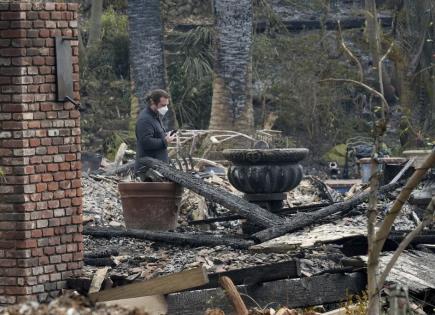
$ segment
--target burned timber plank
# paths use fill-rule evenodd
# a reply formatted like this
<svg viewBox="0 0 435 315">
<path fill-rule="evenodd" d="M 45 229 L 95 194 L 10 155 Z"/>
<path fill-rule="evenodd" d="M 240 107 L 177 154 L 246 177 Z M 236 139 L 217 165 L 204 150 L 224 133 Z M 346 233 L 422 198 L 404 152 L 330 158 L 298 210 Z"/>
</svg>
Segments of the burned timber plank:
<svg viewBox="0 0 435 315">
<path fill-rule="evenodd" d="M 111 257 L 102 257 L 92 258 L 84 257 L 83 261 L 85 265 L 101 267 L 102 266 L 108 266 L 112 267 L 116 266 L 115 262 L 114 261 Z"/>
<path fill-rule="evenodd" d="M 213 246 L 224 245 L 241 249 L 246 249 L 253 245 L 255 242 L 239 238 L 209 234 L 189 233 L 165 232 L 128 229 L 120 229 L 96 227 L 84 227 L 83 234 L 101 238 L 123 237 L 127 237 L 171 244 L 175 245 L 206 246 Z"/>
<path fill-rule="evenodd" d="M 106 277 L 107 273 L 109 269 L 108 267 L 103 267 L 105 268 L 98 269 L 95 273 L 93 278 L 92 279 L 91 284 L 89 289 L 89 293 L 95 293 L 100 291 L 102 284 Z"/>
<path fill-rule="evenodd" d="M 85 258 L 102 258 L 114 256 L 118 256 L 119 254 L 119 250 L 116 248 L 103 248 L 105 249 L 89 252 L 85 252 L 84 255 Z"/>
<path fill-rule="evenodd" d="M 298 260 L 289 261 L 264 265 L 232 270 L 224 272 L 209 274 L 209 278 L 210 282 L 199 289 L 211 288 L 215 288 L 219 286 L 219 278 L 225 276 L 229 277 L 237 285 L 251 285 L 271 281 L 286 279 L 291 279 L 300 277 L 301 274 L 300 269 L 300 264 Z"/>
<path fill-rule="evenodd" d="M 147 296 L 153 295 L 166 294 L 200 286 L 208 283 L 208 278 L 205 267 L 199 267 L 197 268 L 161 277 L 122 286 L 90 294 L 89 295 L 90 300 L 94 302 L 98 302 Z"/>
<path fill-rule="evenodd" d="M 349 274 L 328 274 L 306 278 L 280 280 L 278 281 L 266 282 L 259 286 L 254 286 L 238 285 L 237 288 L 248 308 L 260 306 L 276 307 L 278 305 L 285 305 L 290 308 L 309 306 L 342 301 L 352 294 L 360 293 L 366 286 L 366 281 L 364 273 L 351 273 Z M 168 314 L 185 315 L 203 315 L 206 308 L 212 308 L 217 307 L 222 309 L 229 314 L 232 312 L 232 307 L 225 295 L 222 289 L 218 288 L 211 289 L 199 290 L 170 294 L 167 296 L 168 308 Z"/>
<path fill-rule="evenodd" d="M 317 203 L 315 204 L 298 206 L 279 209 L 273 213 L 285 215 L 294 214 L 298 212 L 308 212 L 313 211 L 326 206 L 330 205 L 330 203 Z M 231 215 L 229 216 L 225 216 L 219 217 L 200 220 L 194 220 L 187 222 L 191 225 L 209 224 L 219 222 L 233 221 L 243 219 L 243 217 L 239 215 Z"/>
<path fill-rule="evenodd" d="M 349 211 L 354 207 L 361 203 L 369 197 L 369 192 L 363 192 L 346 201 L 333 204 L 314 212 L 297 214 L 289 221 L 280 224 L 254 234 L 253 237 L 259 241 L 264 242 L 283 235 L 283 234 L 290 233 L 315 223 L 324 218 L 339 212 L 344 213 Z M 397 183 L 387 184 L 379 189 L 379 193 L 386 193 L 395 189 L 401 185 Z"/>
<path fill-rule="evenodd" d="M 313 227 L 308 227 L 301 231 L 283 235 L 283 236 L 253 246 L 249 249 L 256 252 L 286 252 L 302 248 L 308 248 L 322 244 L 329 243 L 365 235 L 367 228 L 363 225 L 352 225 L 345 219 L 341 219 L 332 223 L 317 225 Z"/>
<path fill-rule="evenodd" d="M 282 219 L 278 216 L 262 208 L 228 192 L 220 188 L 211 185 L 198 178 L 196 178 L 191 175 L 173 168 L 168 164 L 152 158 L 144 158 L 140 160 L 141 165 L 153 169 L 157 171 L 170 180 L 179 184 L 182 186 L 187 188 L 211 201 L 217 203 L 230 210 L 238 213 L 245 218 L 250 220 L 250 221 L 263 227 L 271 227 L 278 224 Z"/>
<path fill-rule="evenodd" d="M 126 174 L 133 171 L 135 163 L 134 161 L 121 166 L 109 170 L 104 173 L 104 175 L 108 176 L 121 175 Z"/>
<path fill-rule="evenodd" d="M 431 290 L 435 290 L 435 274 L 434 270 L 435 262 L 435 255 L 431 253 L 427 253 L 420 251 L 410 250 L 412 251 L 404 251 L 400 256 L 387 277 L 387 282 L 395 282 L 408 287 L 410 291 L 417 294 L 426 292 Z M 393 255 L 392 251 L 387 253 L 383 253 L 380 259 L 381 270 L 383 270 Z M 367 262 L 367 256 L 361 256 L 363 261 Z"/>
</svg>

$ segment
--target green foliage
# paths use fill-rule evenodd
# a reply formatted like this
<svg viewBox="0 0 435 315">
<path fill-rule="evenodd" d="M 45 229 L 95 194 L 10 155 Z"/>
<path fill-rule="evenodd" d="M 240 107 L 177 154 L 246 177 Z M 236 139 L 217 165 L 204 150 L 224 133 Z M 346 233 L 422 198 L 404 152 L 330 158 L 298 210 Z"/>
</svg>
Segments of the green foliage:
<svg viewBox="0 0 435 315">
<path fill-rule="evenodd" d="M 3 168 L 0 167 L 0 184 L 4 183 L 6 182 L 5 178 L 5 174 Z"/>
<path fill-rule="evenodd" d="M 95 76 L 104 77 L 108 80 L 112 80 L 122 78 L 127 78 L 129 73 L 128 52 L 128 19 L 126 15 L 117 14 L 112 8 L 110 8 L 104 12 L 101 22 L 101 28 L 102 38 L 99 46 L 94 48 L 89 48 L 87 52 L 87 65 L 90 71 L 92 71 Z"/>
<path fill-rule="evenodd" d="M 345 309 L 345 314 L 354 315 L 360 315 L 367 314 L 368 302 L 368 295 L 367 291 L 363 291 L 360 295 L 349 295 L 347 292 L 347 299 L 343 306 Z"/>
<path fill-rule="evenodd" d="M 360 123 L 361 119 L 361 110 L 353 99 L 359 93 L 353 86 L 322 84 L 318 81 L 328 78 L 351 78 L 357 75 L 356 71 L 349 66 L 344 58 L 338 58 L 335 36 L 322 37 L 316 32 L 301 32 L 296 35 L 290 34 L 259 35 L 254 37 L 253 58 L 254 81 L 257 88 L 255 93 L 268 100 L 266 110 L 277 112 L 279 116 L 274 128 L 285 131 L 287 134 L 296 135 L 299 141 L 317 151 L 320 155 L 332 144 L 345 142 L 347 138 L 356 133 L 365 131 L 366 126 Z"/>
<path fill-rule="evenodd" d="M 127 9 L 128 3 L 128 1 L 126 0 L 104 0 L 104 7 L 111 8 L 113 8 L 114 11 L 119 12 L 125 13 Z"/>
<path fill-rule="evenodd" d="M 103 14 L 101 23 L 102 27 L 102 39 L 98 46 L 86 48 L 86 55 L 81 54 L 81 92 L 84 109 L 82 116 L 83 139 L 84 147 L 93 151 L 110 150 L 114 131 L 128 130 L 128 123 L 130 112 L 130 93 L 128 47 L 128 19 L 126 15 L 119 14 L 110 6 Z M 82 28 L 86 30 L 86 23 Z"/>
<path fill-rule="evenodd" d="M 209 26 L 199 26 L 186 33 L 176 32 L 172 33 L 168 43 L 174 47 L 169 56 L 169 63 L 168 68 L 169 84 L 172 98 L 176 111 L 177 118 L 182 126 L 192 128 L 203 129 L 207 127 L 211 108 L 212 88 L 212 62 L 213 58 L 212 47 L 212 28 Z"/>
</svg>

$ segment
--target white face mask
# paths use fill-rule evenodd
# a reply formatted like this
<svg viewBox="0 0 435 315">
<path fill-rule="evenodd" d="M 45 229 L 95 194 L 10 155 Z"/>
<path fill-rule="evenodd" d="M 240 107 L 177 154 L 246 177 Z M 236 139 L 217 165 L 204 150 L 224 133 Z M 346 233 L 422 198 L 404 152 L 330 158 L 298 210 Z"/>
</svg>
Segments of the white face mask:
<svg viewBox="0 0 435 315">
<path fill-rule="evenodd" d="M 163 117 L 167 112 L 168 110 L 168 106 L 166 106 L 159 108 L 158 111 Z"/>
</svg>

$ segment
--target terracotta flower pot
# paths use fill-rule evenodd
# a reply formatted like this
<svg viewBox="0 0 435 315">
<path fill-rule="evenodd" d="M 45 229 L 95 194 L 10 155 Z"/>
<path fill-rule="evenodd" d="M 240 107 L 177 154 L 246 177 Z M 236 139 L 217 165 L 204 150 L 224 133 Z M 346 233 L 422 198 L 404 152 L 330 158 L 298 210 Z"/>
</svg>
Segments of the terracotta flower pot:
<svg viewBox="0 0 435 315">
<path fill-rule="evenodd" d="M 123 182 L 118 184 L 118 188 L 120 192 L 122 201 L 123 213 L 126 226 L 129 229 L 138 229 L 163 231 L 175 229 L 177 227 L 178 213 L 178 206 L 181 199 L 182 191 L 182 187 L 172 182 Z"/>
</svg>

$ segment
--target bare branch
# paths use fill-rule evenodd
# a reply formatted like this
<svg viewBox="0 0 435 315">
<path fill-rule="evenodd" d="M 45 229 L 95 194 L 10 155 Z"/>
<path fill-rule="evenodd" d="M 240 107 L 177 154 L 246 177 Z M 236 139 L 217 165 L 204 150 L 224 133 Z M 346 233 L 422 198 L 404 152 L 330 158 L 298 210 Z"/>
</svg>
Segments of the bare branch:
<svg viewBox="0 0 435 315">
<path fill-rule="evenodd" d="M 435 147 L 420 167 L 416 169 L 412 176 L 408 180 L 405 186 L 399 194 L 390 210 L 387 214 L 383 221 L 381 226 L 376 234 L 375 245 L 376 252 L 380 252 L 390 232 L 392 226 L 402 207 L 408 199 L 410 195 L 413 190 L 418 184 L 426 173 L 428 169 L 435 167 Z"/>
<path fill-rule="evenodd" d="M 339 20 L 337 21 L 338 27 L 338 33 L 340 37 L 340 44 L 343 49 L 345 52 L 350 58 L 352 60 L 357 64 L 359 71 L 359 78 L 360 82 L 363 82 L 364 80 L 364 75 L 363 68 L 359 60 L 350 50 L 345 43 L 344 40 L 342 33 L 341 25 Z"/>
<path fill-rule="evenodd" d="M 341 79 L 329 78 L 327 79 L 321 80 L 318 82 L 325 82 L 329 81 L 338 82 L 343 82 L 352 83 L 356 85 L 360 86 L 364 88 L 371 93 L 381 98 L 383 106 L 385 111 L 388 111 L 389 107 L 389 105 L 384 96 L 384 95 L 375 89 L 361 82 L 355 80 L 349 79 Z"/>
<path fill-rule="evenodd" d="M 419 75 L 424 72 L 429 70 L 435 67 L 435 65 L 431 65 L 431 66 L 426 67 L 417 72 L 412 78 L 414 79 Z"/>
<path fill-rule="evenodd" d="M 385 54 L 379 61 L 378 67 L 378 71 L 381 94 L 384 95 L 383 76 L 383 67 L 382 65 L 384 61 L 388 56 L 391 52 L 394 45 L 394 42 L 392 42 L 389 48 Z"/>
<path fill-rule="evenodd" d="M 424 219 L 416 228 L 416 229 L 409 233 L 396 250 L 381 275 L 378 281 L 378 290 L 383 287 L 383 285 L 389 273 L 398 259 L 401 254 L 407 247 L 411 242 L 424 228 L 427 225 L 432 222 L 435 211 L 435 196 L 431 201 L 427 208 L 427 213 Z"/>
<path fill-rule="evenodd" d="M 426 42 L 427 30 L 425 30 L 425 32 L 422 37 L 419 47 L 415 55 L 412 59 L 409 67 L 408 74 L 406 75 L 411 76 L 416 71 L 419 61 L 423 52 L 424 46 Z"/>
</svg>

